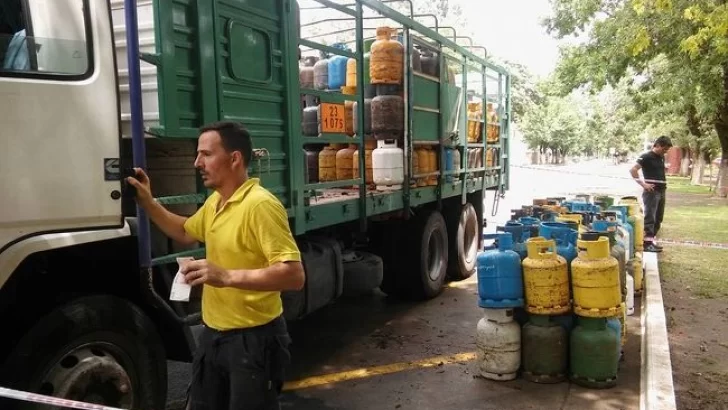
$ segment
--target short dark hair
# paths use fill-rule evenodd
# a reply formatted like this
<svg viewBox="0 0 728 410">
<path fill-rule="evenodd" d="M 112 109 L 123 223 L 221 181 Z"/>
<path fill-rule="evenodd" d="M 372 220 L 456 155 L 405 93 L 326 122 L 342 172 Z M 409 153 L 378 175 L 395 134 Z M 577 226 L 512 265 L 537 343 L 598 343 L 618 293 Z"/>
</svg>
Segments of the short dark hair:
<svg viewBox="0 0 728 410">
<path fill-rule="evenodd" d="M 249 166 L 252 156 L 252 142 L 250 134 L 246 128 L 241 123 L 232 121 L 218 121 L 206 125 L 200 128 L 200 134 L 210 131 L 216 131 L 220 136 L 223 146 L 227 152 L 240 151 L 242 156 L 245 166 Z"/>
<path fill-rule="evenodd" d="M 672 143 L 669 137 L 665 136 L 659 136 L 654 142 L 653 146 L 670 147 L 672 147 Z"/>
</svg>

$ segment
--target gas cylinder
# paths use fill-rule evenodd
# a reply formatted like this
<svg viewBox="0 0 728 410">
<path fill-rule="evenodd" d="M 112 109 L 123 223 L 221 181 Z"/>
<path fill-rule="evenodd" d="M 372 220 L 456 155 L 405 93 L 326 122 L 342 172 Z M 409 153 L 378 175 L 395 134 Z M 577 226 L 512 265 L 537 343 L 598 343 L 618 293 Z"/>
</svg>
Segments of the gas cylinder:
<svg viewBox="0 0 728 410">
<path fill-rule="evenodd" d="M 346 81 L 345 85 L 348 87 L 357 88 L 357 70 L 356 72 L 357 65 L 357 60 L 354 58 L 348 58 L 346 66 Z"/>
<path fill-rule="evenodd" d="M 412 48 L 411 59 L 411 64 L 413 71 L 417 72 L 421 72 L 422 70 L 421 60 L 421 56 L 420 52 L 416 48 Z"/>
<path fill-rule="evenodd" d="M 328 85 L 328 61 L 326 52 L 321 52 L 321 56 L 319 60 L 314 64 L 314 88 L 317 90 L 323 90 L 327 89 Z"/>
<path fill-rule="evenodd" d="M 609 196 L 596 196 L 594 199 L 594 203 L 601 206 L 602 209 L 606 209 L 614 205 L 614 198 L 613 198 Z"/>
<path fill-rule="evenodd" d="M 377 140 L 399 140 L 403 137 L 404 127 L 404 103 L 402 97 L 395 95 L 378 95 L 372 99 L 371 106 L 371 114 L 372 132 Z"/>
<path fill-rule="evenodd" d="M 641 295 L 643 287 L 643 278 L 644 274 L 643 269 L 643 254 L 641 251 L 637 251 L 632 261 L 632 272 L 634 280 L 634 295 Z"/>
<path fill-rule="evenodd" d="M 370 65 L 370 82 L 373 84 L 401 84 L 403 72 L 404 52 L 404 48 L 402 44 L 396 40 L 392 39 L 393 29 L 385 26 L 381 26 L 376 28 L 376 35 L 377 39 L 372 43 L 370 51 L 371 56 Z"/>
<path fill-rule="evenodd" d="M 419 157 L 418 152 L 416 147 L 412 147 L 412 152 L 410 160 L 412 168 L 410 176 L 410 187 L 413 188 L 417 187 L 417 178 L 414 177 L 421 172 L 419 165 Z"/>
<path fill-rule="evenodd" d="M 601 237 L 595 232 L 582 233 L 581 239 L 577 241 L 578 256 L 572 261 L 572 279 L 574 310 L 577 315 L 589 317 L 614 317 L 618 315 L 620 303 L 622 298 L 619 281 L 619 263 L 616 258 L 610 255 L 609 238 Z"/>
<path fill-rule="evenodd" d="M 308 63 L 304 61 L 304 64 L 299 65 L 299 79 L 300 87 L 303 88 L 313 89 L 314 85 L 314 75 L 313 64 L 308 65 Z"/>
<path fill-rule="evenodd" d="M 421 60 L 422 72 L 427 75 L 439 78 L 440 73 L 439 60 L 435 54 L 429 49 L 421 49 Z"/>
<path fill-rule="evenodd" d="M 644 216 L 641 212 L 639 203 L 628 203 L 629 216 L 634 218 L 635 245 L 636 251 L 644 251 Z"/>
<path fill-rule="evenodd" d="M 351 144 L 346 147 L 337 151 L 335 156 L 336 166 L 336 180 L 346 180 L 353 179 L 353 156 L 356 149 L 356 145 Z"/>
<path fill-rule="evenodd" d="M 476 341 L 478 362 L 480 375 L 485 378 L 493 380 L 505 381 L 515 379 L 521 363 L 521 328 L 514 320 L 514 309 L 484 309 L 484 317 L 480 319 L 477 325 Z"/>
<path fill-rule="evenodd" d="M 581 223 L 581 215 L 577 214 L 562 214 L 554 219 L 557 222 L 561 222 L 566 223 L 570 222 L 574 224 L 576 230 L 580 233 L 584 232 L 587 229 Z"/>
<path fill-rule="evenodd" d="M 434 148 L 430 146 L 426 146 L 426 155 L 428 163 L 428 167 L 431 171 L 429 172 L 435 172 L 439 170 L 439 164 L 438 159 L 437 152 Z M 436 186 L 438 182 L 438 175 L 431 175 L 427 177 L 427 182 L 426 182 L 428 186 Z"/>
<path fill-rule="evenodd" d="M 629 253 L 631 258 L 635 251 L 634 219 L 630 223 L 628 216 L 628 207 L 624 205 L 614 205 L 610 207 L 609 206 L 608 211 L 612 211 L 616 212 L 618 221 L 619 221 L 621 226 L 629 233 L 630 241 L 630 249 Z"/>
<path fill-rule="evenodd" d="M 523 282 L 520 256 L 513 249 L 513 236 L 509 233 L 483 234 L 483 239 L 497 239 L 497 248 L 480 252 L 477 257 L 476 263 L 479 298 L 479 307 L 484 308 L 511 308 L 523 306 Z"/>
<path fill-rule="evenodd" d="M 626 325 L 626 303 L 622 302 L 620 306 L 620 313 L 618 317 L 619 320 L 621 324 L 621 335 L 620 333 L 621 339 L 621 346 L 625 346 L 627 338 Z"/>
<path fill-rule="evenodd" d="M 318 116 L 319 106 L 311 106 L 303 109 L 302 120 L 302 131 L 305 136 L 314 136 L 314 137 L 319 135 L 319 123 Z"/>
<path fill-rule="evenodd" d="M 318 160 L 319 168 L 319 181 L 322 182 L 336 181 L 336 148 L 328 144 L 319 154 Z"/>
<path fill-rule="evenodd" d="M 372 132 L 371 127 L 371 98 L 364 98 L 364 116 L 363 120 L 364 124 L 364 135 L 367 136 L 371 135 Z M 353 116 L 353 121 L 354 133 L 358 135 L 360 134 L 358 130 L 359 122 L 358 123 L 359 116 L 358 101 L 355 101 L 352 106 Z"/>
<path fill-rule="evenodd" d="M 318 174 L 319 172 L 319 168 L 318 159 L 319 153 L 315 146 L 304 146 L 305 155 L 306 161 L 306 165 L 307 177 L 306 179 L 308 184 L 317 183 L 319 178 Z"/>
<path fill-rule="evenodd" d="M 373 174 L 372 155 L 373 151 L 376 147 L 376 141 L 372 139 L 365 139 L 365 183 L 370 185 L 373 181 Z M 357 179 L 360 177 L 359 168 L 359 151 L 357 148 L 354 152 L 352 160 L 352 165 L 353 179 Z"/>
<path fill-rule="evenodd" d="M 584 387 L 599 388 L 607 388 L 616 386 L 619 359 L 619 350 L 620 344 L 619 335 L 612 329 L 608 327 L 606 318 L 591 318 L 578 316 L 577 323 L 570 336 L 570 379 L 575 383 Z"/>
<path fill-rule="evenodd" d="M 522 331 L 522 354 L 523 376 L 527 380 L 538 383 L 557 383 L 566 379 L 568 358 L 568 339 L 566 329 L 561 325 L 551 320 L 549 316 L 543 315 L 530 315 L 529 322 L 524 325 Z"/>
<path fill-rule="evenodd" d="M 444 171 L 449 173 L 453 171 L 454 163 L 453 153 L 454 149 L 451 147 L 445 147 L 444 151 L 445 155 L 445 167 Z M 445 182 L 452 182 L 453 178 L 451 174 L 444 176 Z"/>
<path fill-rule="evenodd" d="M 571 308 L 569 289 L 569 280 L 567 266 L 565 258 L 559 255 L 556 250 L 556 244 L 554 240 L 548 240 L 542 237 L 536 237 L 527 239 L 526 244 L 528 256 L 522 261 L 524 281 L 526 311 L 535 314 L 556 315 L 568 312 Z"/>
<path fill-rule="evenodd" d="M 404 181 L 403 154 L 403 150 L 397 147 L 396 141 L 392 141 L 378 140 L 377 147 L 372 154 L 373 178 L 378 190 L 396 190 L 401 189 Z"/>
<path fill-rule="evenodd" d="M 418 163 L 419 167 L 418 170 L 418 174 L 426 174 L 434 171 L 434 169 L 430 169 L 430 165 L 426 148 L 425 146 L 419 146 L 415 149 L 418 159 Z M 427 177 L 417 177 L 417 186 L 422 187 L 427 186 Z"/>
<path fill-rule="evenodd" d="M 347 57 L 340 55 L 334 55 L 328 59 L 328 90 L 340 90 L 346 83 Z M 343 43 L 335 43 L 331 47 L 342 50 L 349 50 Z"/>
<path fill-rule="evenodd" d="M 519 217 L 519 221 L 524 225 L 524 230 L 528 231 L 528 237 L 532 237 L 531 238 L 539 236 L 539 231 L 541 222 L 540 219 L 530 216 L 524 216 L 520 218 Z"/>
<path fill-rule="evenodd" d="M 557 253 L 565 258 L 570 270 L 570 264 L 577 255 L 576 244 L 578 237 L 578 232 L 565 223 L 557 222 L 540 222 L 538 236 L 555 240 L 557 247 Z"/>
<path fill-rule="evenodd" d="M 631 273 L 627 273 L 627 279 L 626 277 L 627 285 L 626 306 L 627 310 L 626 314 L 630 316 L 634 314 L 635 310 L 634 303 L 634 280 Z"/>
<path fill-rule="evenodd" d="M 623 301 L 627 293 L 626 282 L 626 276 L 627 272 L 625 250 L 621 243 L 617 241 L 616 236 L 617 232 L 614 226 L 609 226 L 606 221 L 596 221 L 591 225 L 597 233 L 601 236 L 607 237 L 610 242 L 610 255 L 617 259 L 619 266 L 620 287 Z"/>
<path fill-rule="evenodd" d="M 497 232 L 506 232 L 511 233 L 513 240 L 513 248 L 515 252 L 519 254 L 521 260 L 526 259 L 527 253 L 525 242 L 527 238 L 526 234 L 524 232 L 524 226 L 520 222 L 514 221 L 507 221 L 504 226 L 497 226 L 496 229 Z"/>
</svg>

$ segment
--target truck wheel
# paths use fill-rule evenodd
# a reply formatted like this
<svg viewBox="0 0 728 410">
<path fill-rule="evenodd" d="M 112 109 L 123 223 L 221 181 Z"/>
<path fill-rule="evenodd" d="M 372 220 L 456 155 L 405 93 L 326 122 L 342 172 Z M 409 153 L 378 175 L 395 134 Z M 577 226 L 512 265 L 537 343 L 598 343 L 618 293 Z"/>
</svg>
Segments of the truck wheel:
<svg viewBox="0 0 728 410">
<path fill-rule="evenodd" d="M 344 285 L 343 295 L 352 296 L 370 292 L 381 285 L 383 277 L 383 260 L 378 256 L 367 252 L 356 251 L 343 254 L 344 276 L 343 287 Z"/>
<path fill-rule="evenodd" d="M 167 385 L 166 357 L 162 342 L 151 321 L 139 308 L 125 300 L 112 296 L 90 296 L 76 299 L 45 316 L 19 341 L 4 363 L 2 380 L 12 388 L 58 397 L 119 408 L 140 410 L 151 409 L 163 409 L 166 401 Z M 11 401 L 3 408 L 7 410 L 46 409 L 29 403 Z"/>
<path fill-rule="evenodd" d="M 419 299 L 429 299 L 433 298 L 441 293 L 447 272 L 448 260 L 448 236 L 445 221 L 441 213 L 435 210 L 427 210 L 411 221 L 412 229 L 407 236 L 410 241 L 407 254 L 407 264 L 402 273 L 409 276 L 407 289 L 412 297 Z"/>
<path fill-rule="evenodd" d="M 479 241 L 479 231 L 477 215 L 474 206 L 468 202 L 460 208 L 457 219 L 451 220 L 453 225 L 449 227 L 450 232 L 449 239 L 449 264 L 448 275 L 450 279 L 457 281 L 467 279 L 475 273 L 476 267 L 476 260 L 478 252 Z"/>
</svg>

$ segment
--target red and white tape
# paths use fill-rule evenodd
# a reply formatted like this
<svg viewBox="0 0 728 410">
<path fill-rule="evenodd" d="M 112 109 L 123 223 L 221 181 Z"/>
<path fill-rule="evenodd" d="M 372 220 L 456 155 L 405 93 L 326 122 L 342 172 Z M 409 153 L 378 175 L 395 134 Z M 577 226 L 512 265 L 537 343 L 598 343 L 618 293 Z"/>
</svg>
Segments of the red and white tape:
<svg viewBox="0 0 728 410">
<path fill-rule="evenodd" d="M 0 397 L 19 400 L 29 402 L 45 404 L 69 408 L 87 410 L 124 410 L 116 408 L 94 404 L 70 400 L 49 396 L 21 391 L 0 387 Z"/>
</svg>

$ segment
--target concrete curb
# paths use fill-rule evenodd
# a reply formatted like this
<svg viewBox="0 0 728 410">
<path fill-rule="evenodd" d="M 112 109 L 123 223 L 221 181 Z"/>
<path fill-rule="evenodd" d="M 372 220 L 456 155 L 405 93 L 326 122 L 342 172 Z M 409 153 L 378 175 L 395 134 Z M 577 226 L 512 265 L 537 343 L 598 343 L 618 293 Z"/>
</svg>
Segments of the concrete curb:
<svg viewBox="0 0 728 410">
<path fill-rule="evenodd" d="M 670 352 L 658 265 L 657 254 L 645 252 L 643 258 L 645 271 L 642 300 L 641 326 L 642 330 L 641 351 L 641 383 L 640 410 L 676 410 L 676 402 L 674 390 Z"/>
</svg>

